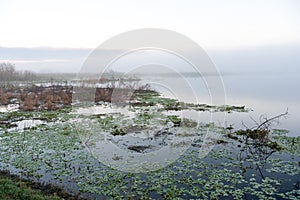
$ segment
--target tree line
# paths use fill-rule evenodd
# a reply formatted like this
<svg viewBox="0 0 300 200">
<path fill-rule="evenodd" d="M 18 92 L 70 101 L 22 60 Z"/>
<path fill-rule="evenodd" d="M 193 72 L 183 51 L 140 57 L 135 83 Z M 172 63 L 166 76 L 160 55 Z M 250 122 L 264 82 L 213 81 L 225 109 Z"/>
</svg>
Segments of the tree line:
<svg viewBox="0 0 300 200">
<path fill-rule="evenodd" d="M 8 84 L 12 81 L 31 81 L 36 79 L 37 78 L 36 74 L 30 71 L 17 71 L 14 64 L 10 63 L 0 63 L 0 82 L 5 83 L 3 84 Z"/>
</svg>

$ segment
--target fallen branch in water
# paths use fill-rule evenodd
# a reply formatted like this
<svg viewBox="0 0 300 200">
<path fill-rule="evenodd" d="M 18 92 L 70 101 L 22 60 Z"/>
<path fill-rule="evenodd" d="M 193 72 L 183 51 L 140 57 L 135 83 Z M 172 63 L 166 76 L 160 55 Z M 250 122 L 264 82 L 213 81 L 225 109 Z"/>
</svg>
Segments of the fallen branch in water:
<svg viewBox="0 0 300 200">
<path fill-rule="evenodd" d="M 273 117 L 269 119 L 267 119 L 256 128 L 256 130 L 268 130 L 269 128 L 269 127 L 273 121 L 282 117 L 286 117 L 284 116 L 288 115 L 288 110 L 287 108 L 286 112 L 279 115 Z"/>
<path fill-rule="evenodd" d="M 252 117 L 252 119 L 257 125 L 254 127 L 249 129 L 248 127 L 246 130 L 240 130 L 236 131 L 237 136 L 238 135 L 242 135 L 246 137 L 245 140 L 245 142 L 247 145 L 250 138 L 252 142 L 251 144 L 254 144 L 258 146 L 266 146 L 274 150 L 282 150 L 282 147 L 277 144 L 277 142 L 272 141 L 269 139 L 269 135 L 272 124 L 275 120 L 285 116 L 288 115 L 288 110 L 286 110 L 286 112 L 273 117 L 269 119 L 265 119 L 264 121 L 260 123 L 256 122 Z M 243 125 L 246 127 L 244 124 Z"/>
</svg>

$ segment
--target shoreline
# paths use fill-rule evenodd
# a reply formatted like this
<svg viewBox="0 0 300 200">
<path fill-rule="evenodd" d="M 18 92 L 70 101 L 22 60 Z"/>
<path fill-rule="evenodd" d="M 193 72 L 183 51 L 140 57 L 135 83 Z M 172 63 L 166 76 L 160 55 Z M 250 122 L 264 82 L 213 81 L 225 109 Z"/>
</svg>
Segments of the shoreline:
<svg viewBox="0 0 300 200">
<path fill-rule="evenodd" d="M 42 183 L 31 180 L 28 178 L 21 178 L 20 176 L 12 174 L 9 171 L 5 170 L 0 170 L 0 182 L 6 182 L 5 186 L 9 184 L 9 188 L 13 188 L 14 189 L 19 188 L 19 189 L 22 193 L 29 192 L 31 196 L 33 193 L 46 199 L 66 199 L 75 200 L 84 199 L 79 197 L 79 195 L 73 195 L 69 193 L 61 187 L 48 183 Z M 6 191 L 1 191 L 1 186 L 0 188 L 0 198 L 2 194 L 3 195 L 10 195 L 9 191 L 5 190 Z M 16 195 L 18 194 L 14 194 L 12 195 Z M 12 197 L 15 198 L 17 197 Z"/>
</svg>

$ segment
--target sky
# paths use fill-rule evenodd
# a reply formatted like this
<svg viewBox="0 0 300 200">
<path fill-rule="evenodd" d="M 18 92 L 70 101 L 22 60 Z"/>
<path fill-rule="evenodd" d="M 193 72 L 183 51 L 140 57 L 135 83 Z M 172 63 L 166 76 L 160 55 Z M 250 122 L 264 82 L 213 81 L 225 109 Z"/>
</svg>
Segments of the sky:
<svg viewBox="0 0 300 200">
<path fill-rule="evenodd" d="M 0 47 L 47 47 L 94 48 L 111 37 L 123 32 L 141 28 L 158 28 L 169 29 L 184 34 L 205 48 L 212 49 L 246 48 L 269 45 L 300 43 L 300 2 L 296 0 L 229 0 L 225 1 L 219 0 L 211 0 L 207 1 L 199 0 L 150 0 L 136 0 L 122 1 L 111 0 L 107 1 L 85 0 L 73 0 L 69 1 L 55 0 L 48 1 L 32 0 L 0 0 L 0 22 L 1 26 L 0 37 Z"/>
<path fill-rule="evenodd" d="M 53 0 L 49 1 L 31 0 L 0 0 L 0 62 L 11 61 L 20 69 L 29 69 L 39 72 L 71 71 L 78 70 L 91 51 L 105 41 L 114 36 L 127 31 L 143 28 L 159 28 L 172 30 L 182 34 L 193 40 L 206 50 L 221 68 L 227 67 L 231 71 L 242 62 L 248 61 L 253 64 L 253 59 L 261 60 L 260 64 L 270 66 L 279 62 L 272 59 L 283 52 L 283 59 L 278 63 L 285 64 L 290 60 L 295 60 L 296 54 L 300 52 L 300 1 L 296 0 L 205 0 L 163 0 L 135 0 L 123 1 L 111 0 L 107 1 L 85 0 Z M 238 61 L 239 55 L 244 58 Z M 261 55 L 266 55 L 262 59 Z"/>
</svg>

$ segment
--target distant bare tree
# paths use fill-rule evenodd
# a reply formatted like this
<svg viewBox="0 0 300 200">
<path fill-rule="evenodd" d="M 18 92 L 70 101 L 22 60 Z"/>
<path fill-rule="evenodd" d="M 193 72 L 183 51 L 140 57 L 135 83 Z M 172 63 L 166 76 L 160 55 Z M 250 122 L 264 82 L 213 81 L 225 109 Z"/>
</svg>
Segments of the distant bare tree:
<svg viewBox="0 0 300 200">
<path fill-rule="evenodd" d="M 36 79 L 37 78 L 36 74 L 30 71 L 24 71 L 20 76 L 20 80 L 27 81 L 32 81 Z"/>
<path fill-rule="evenodd" d="M 10 63 L 0 63 L 0 79 L 2 83 L 3 81 L 4 85 L 8 85 L 10 81 L 12 81 L 14 79 L 15 73 L 16 72 L 15 69 L 15 65 L 14 65 Z"/>
<path fill-rule="evenodd" d="M 36 79 L 37 77 L 35 73 L 28 71 L 20 72 L 15 70 L 15 65 L 11 63 L 0 63 L 0 83 L 5 86 L 6 86 L 10 85 L 11 81 L 32 81 Z"/>
</svg>

